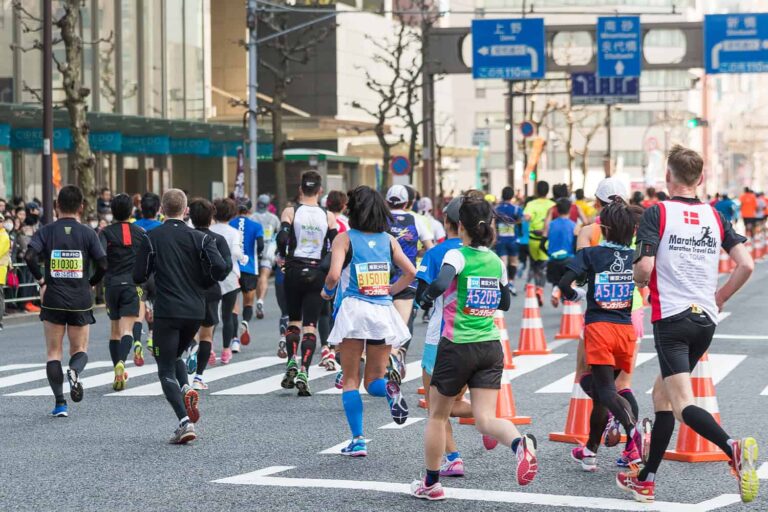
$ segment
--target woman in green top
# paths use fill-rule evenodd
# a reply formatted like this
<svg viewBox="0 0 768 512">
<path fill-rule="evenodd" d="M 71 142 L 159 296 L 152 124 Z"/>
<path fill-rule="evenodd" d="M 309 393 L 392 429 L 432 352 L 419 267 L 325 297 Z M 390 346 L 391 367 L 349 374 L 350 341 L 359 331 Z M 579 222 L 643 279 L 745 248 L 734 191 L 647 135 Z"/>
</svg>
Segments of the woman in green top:
<svg viewBox="0 0 768 512">
<path fill-rule="evenodd" d="M 422 309 L 428 309 L 437 297 L 445 293 L 442 336 L 438 348 L 429 394 L 430 409 L 425 435 L 426 478 L 412 482 L 411 490 L 415 497 L 431 500 L 444 499 L 445 495 L 439 480 L 439 474 L 445 441 L 445 425 L 456 397 L 465 386 L 469 387 L 473 413 L 478 431 L 512 448 L 517 458 L 517 477 L 519 485 L 526 485 L 532 481 L 537 472 L 536 441 L 532 436 L 522 436 L 513 423 L 496 418 L 496 407 L 503 371 L 503 356 L 498 329 L 494 325 L 493 317 L 497 309 L 509 310 L 510 294 L 507 285 L 506 269 L 500 259 L 491 249 L 495 239 L 493 208 L 479 193 L 472 191 L 465 196 L 459 211 L 459 232 L 463 247 L 446 252 L 439 275 L 422 296 L 417 298 Z"/>
</svg>

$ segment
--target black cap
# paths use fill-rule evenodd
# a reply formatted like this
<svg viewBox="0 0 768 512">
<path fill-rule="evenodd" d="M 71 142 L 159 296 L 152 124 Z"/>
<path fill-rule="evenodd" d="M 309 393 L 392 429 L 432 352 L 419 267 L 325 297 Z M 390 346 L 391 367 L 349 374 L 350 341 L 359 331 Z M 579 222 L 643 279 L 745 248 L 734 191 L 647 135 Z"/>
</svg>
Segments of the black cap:
<svg viewBox="0 0 768 512">
<path fill-rule="evenodd" d="M 241 198 L 239 199 L 238 200 L 238 208 L 239 212 L 245 212 L 250 211 L 252 207 L 252 203 L 249 198 Z"/>
</svg>

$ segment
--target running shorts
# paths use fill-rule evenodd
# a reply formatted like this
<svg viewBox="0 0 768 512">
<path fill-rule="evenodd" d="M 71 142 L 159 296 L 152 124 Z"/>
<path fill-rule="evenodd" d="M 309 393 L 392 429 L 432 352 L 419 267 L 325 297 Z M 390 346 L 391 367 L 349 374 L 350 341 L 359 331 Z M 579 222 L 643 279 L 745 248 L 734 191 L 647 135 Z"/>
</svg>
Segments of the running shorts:
<svg viewBox="0 0 768 512">
<path fill-rule="evenodd" d="M 205 317 L 203 320 L 201 325 L 204 327 L 212 327 L 218 324 L 220 320 L 219 317 L 219 311 L 220 299 L 210 301 L 206 301 L 205 313 Z"/>
<path fill-rule="evenodd" d="M 259 265 L 260 268 L 266 268 L 270 269 L 275 266 L 276 254 L 276 246 L 275 242 L 270 244 L 266 245 L 262 253 Z"/>
<path fill-rule="evenodd" d="M 518 256 L 519 252 L 519 247 L 516 238 L 511 238 L 506 237 L 502 238 L 499 238 L 495 246 L 495 250 L 496 254 L 500 257 L 505 256 L 510 256 L 514 257 Z"/>
<path fill-rule="evenodd" d="M 393 300 L 414 300 L 416 295 L 416 290 L 409 286 L 397 294 L 393 296 Z"/>
<path fill-rule="evenodd" d="M 54 309 L 50 309 L 43 307 L 39 316 L 41 321 L 46 321 L 56 325 L 83 326 L 94 324 L 95 320 L 92 310 L 80 311 L 71 311 Z"/>
<path fill-rule="evenodd" d="M 534 239 L 532 236 L 529 241 L 528 248 L 528 254 L 531 260 L 539 262 L 544 262 L 548 260 L 548 256 L 544 247 L 541 239 Z"/>
<path fill-rule="evenodd" d="M 759 219 L 752 217 L 748 217 L 750 218 L 743 218 L 743 219 L 745 226 L 749 226 L 753 227 L 757 224 L 758 220 Z"/>
<path fill-rule="evenodd" d="M 138 317 L 140 309 L 140 299 L 143 292 L 142 287 L 127 285 L 120 285 L 116 286 L 109 286 L 105 288 L 105 301 L 107 313 L 110 320 L 118 320 L 125 317 Z"/>
<path fill-rule="evenodd" d="M 697 308 L 697 312 L 690 308 L 683 312 L 667 318 L 656 321 L 653 325 L 655 346 L 658 356 L 661 373 L 663 378 L 682 373 L 691 373 L 701 357 L 708 349 L 712 341 L 716 326 L 705 312 Z"/>
<path fill-rule="evenodd" d="M 292 322 L 302 321 L 303 326 L 317 326 L 323 302 L 320 294 L 325 281 L 325 274 L 318 267 L 299 265 L 285 267 L 284 287 L 289 319 Z"/>
<path fill-rule="evenodd" d="M 244 272 L 241 272 L 240 279 L 240 287 L 243 292 L 249 292 L 254 290 L 257 288 L 258 280 L 258 275 Z"/>
<path fill-rule="evenodd" d="M 425 343 L 423 350 L 422 360 L 421 365 L 422 369 L 430 376 L 434 373 L 434 369 L 437 355 L 438 345 L 436 344 L 429 344 Z"/>
<path fill-rule="evenodd" d="M 500 385 L 503 371 L 503 352 L 499 340 L 486 341 L 470 343 L 454 343 L 446 338 L 442 337 L 437 348 L 436 361 L 432 375 L 431 386 L 435 386 L 440 394 L 445 396 L 456 397 L 466 385 L 470 390 L 474 388 L 489 389 L 500 389 Z"/>
<path fill-rule="evenodd" d="M 608 322 L 594 322 L 586 325 L 584 333 L 584 340 L 586 361 L 587 365 L 608 365 L 628 373 L 632 373 L 636 337 L 634 327 L 630 324 L 620 324 Z"/>
</svg>

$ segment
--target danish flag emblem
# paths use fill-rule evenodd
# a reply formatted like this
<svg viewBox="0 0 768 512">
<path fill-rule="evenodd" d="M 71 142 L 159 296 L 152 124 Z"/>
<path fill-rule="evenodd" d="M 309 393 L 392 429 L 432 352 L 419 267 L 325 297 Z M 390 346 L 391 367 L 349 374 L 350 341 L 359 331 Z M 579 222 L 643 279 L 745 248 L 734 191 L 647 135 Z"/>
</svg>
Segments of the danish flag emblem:
<svg viewBox="0 0 768 512">
<path fill-rule="evenodd" d="M 690 211 L 683 211 L 683 217 L 684 223 L 694 225 L 699 225 L 700 223 L 699 216 L 698 212 Z"/>
</svg>

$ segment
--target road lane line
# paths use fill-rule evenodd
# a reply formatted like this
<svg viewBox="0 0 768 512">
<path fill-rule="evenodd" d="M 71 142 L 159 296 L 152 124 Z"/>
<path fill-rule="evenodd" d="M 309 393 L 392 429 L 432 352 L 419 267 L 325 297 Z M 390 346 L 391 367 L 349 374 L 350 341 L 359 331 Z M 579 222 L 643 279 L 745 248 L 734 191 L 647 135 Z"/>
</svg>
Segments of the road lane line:
<svg viewBox="0 0 768 512">
<path fill-rule="evenodd" d="M 113 383 L 114 379 L 114 371 L 110 371 L 93 376 L 84 378 L 81 381 L 86 390 Z M 129 377 L 128 383 L 130 384 L 130 379 L 136 377 L 149 374 L 156 373 L 157 369 L 156 365 L 145 365 L 141 367 L 129 366 L 125 367 Z M 5 396 L 48 396 L 52 393 L 50 387 L 47 386 L 14 393 Z M 70 390 L 69 384 L 65 378 L 64 389 L 64 393 L 68 393 Z"/>
<path fill-rule="evenodd" d="M 710 373 L 712 377 L 713 384 L 716 385 L 720 382 L 744 360 L 746 359 L 747 355 L 729 354 L 713 354 L 709 353 L 709 363 L 698 363 L 699 365 L 704 364 L 708 364 Z M 651 394 L 652 388 L 645 393 Z"/>
<path fill-rule="evenodd" d="M 207 369 L 204 375 L 206 384 L 212 382 L 222 379 L 251 371 L 255 371 L 279 364 L 285 361 L 277 357 L 257 357 L 255 358 L 226 365 L 221 365 Z M 124 391 L 110 393 L 104 396 L 158 396 L 163 394 L 160 382 L 155 382 L 150 384 L 128 389 Z"/>
<path fill-rule="evenodd" d="M 572 392 L 575 375 L 575 371 L 560 379 L 536 391 L 535 393 L 556 393 L 569 394 Z M 656 353 L 648 353 L 640 352 L 637 357 L 636 368 L 656 357 Z"/>
<path fill-rule="evenodd" d="M 404 424 L 398 424 L 393 422 L 382 426 L 377 429 L 385 429 L 389 430 L 392 429 L 397 430 L 405 428 L 426 419 L 427 418 L 421 417 L 411 417 L 409 416 Z"/>
<path fill-rule="evenodd" d="M 0 388 L 3 388 L 41 380 L 47 379 L 46 369 L 42 369 L 0 378 Z M 86 364 L 85 375 L 89 374 L 89 370 L 113 366 L 111 361 L 96 361 Z M 64 368 L 65 378 L 66 381 L 66 372 L 67 368 Z"/>
<path fill-rule="evenodd" d="M 402 383 L 406 383 L 417 379 L 421 379 L 422 375 L 421 368 L 421 360 L 411 362 L 406 365 L 406 378 L 402 380 Z M 335 385 L 334 387 L 321 391 L 317 394 L 332 395 L 341 395 L 343 390 L 335 388 Z M 360 395 L 367 395 L 367 392 L 362 385 L 360 389 Z"/>
<path fill-rule="evenodd" d="M 281 373 L 263 379 L 226 389 L 211 394 L 214 395 L 264 395 L 276 391 L 283 390 L 281 383 L 285 373 Z M 327 372 L 324 368 L 314 369 L 313 367 L 313 372 L 309 374 L 309 381 L 317 380 L 324 377 L 335 376 L 335 372 Z"/>
<path fill-rule="evenodd" d="M 0 366 L 0 372 L 5 371 L 10 371 L 26 369 L 35 368 L 40 368 L 46 365 L 39 363 L 18 363 L 16 364 L 11 364 Z"/>
<path fill-rule="evenodd" d="M 452 499 L 498 503 L 522 504 L 542 506 L 638 512 L 654 511 L 663 512 L 706 512 L 734 504 L 741 500 L 737 494 L 725 494 L 697 504 L 666 502 L 657 501 L 651 504 L 643 504 L 627 499 L 619 499 L 599 497 L 561 495 L 449 487 L 445 489 L 446 497 Z M 357 480 L 344 480 L 279 477 L 274 475 L 295 468 L 288 466 L 275 466 L 253 472 L 212 481 L 212 483 L 265 486 L 290 488 L 339 489 L 384 492 L 399 494 L 410 494 L 410 485 L 404 483 Z"/>
</svg>

